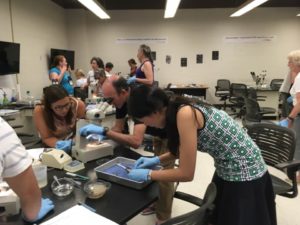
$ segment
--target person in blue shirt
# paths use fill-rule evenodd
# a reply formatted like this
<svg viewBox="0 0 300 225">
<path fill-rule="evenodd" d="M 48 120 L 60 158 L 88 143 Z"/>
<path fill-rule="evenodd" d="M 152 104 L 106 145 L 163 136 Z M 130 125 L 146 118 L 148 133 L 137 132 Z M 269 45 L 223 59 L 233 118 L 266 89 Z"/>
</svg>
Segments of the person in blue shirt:
<svg viewBox="0 0 300 225">
<path fill-rule="evenodd" d="M 52 84 L 59 84 L 67 91 L 68 95 L 74 96 L 74 89 L 72 79 L 69 72 L 67 67 L 67 63 L 66 58 L 62 55 L 58 55 L 54 57 L 53 63 L 53 67 L 50 69 L 49 74 L 49 78 L 52 82 Z"/>
</svg>

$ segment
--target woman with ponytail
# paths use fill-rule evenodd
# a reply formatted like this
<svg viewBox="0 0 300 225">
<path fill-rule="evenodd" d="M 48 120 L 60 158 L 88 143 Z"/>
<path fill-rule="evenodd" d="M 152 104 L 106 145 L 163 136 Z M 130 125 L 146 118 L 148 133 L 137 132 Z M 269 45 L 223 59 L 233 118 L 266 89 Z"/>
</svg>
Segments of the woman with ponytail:
<svg viewBox="0 0 300 225">
<path fill-rule="evenodd" d="M 158 88 L 154 89 L 148 86 L 142 85 L 132 90 L 129 98 L 128 109 L 131 116 L 148 126 L 166 129 L 167 135 L 169 152 L 162 155 L 151 158 L 142 157 L 135 163 L 135 167 L 128 173 L 131 179 L 142 181 L 151 180 L 172 182 L 176 181 L 185 182 L 193 180 L 196 166 L 196 158 L 197 150 L 210 154 L 214 158 L 215 173 L 212 179 L 217 188 L 217 196 L 215 202 L 215 208 L 210 224 L 217 225 L 276 225 L 276 218 L 275 199 L 271 179 L 259 148 L 248 135 L 243 128 L 225 112 L 200 102 L 194 102 L 186 98 L 180 97 L 168 98 L 164 91 Z M 174 169 L 158 170 L 151 170 L 152 166 L 172 160 L 179 158 L 179 167 Z"/>
</svg>

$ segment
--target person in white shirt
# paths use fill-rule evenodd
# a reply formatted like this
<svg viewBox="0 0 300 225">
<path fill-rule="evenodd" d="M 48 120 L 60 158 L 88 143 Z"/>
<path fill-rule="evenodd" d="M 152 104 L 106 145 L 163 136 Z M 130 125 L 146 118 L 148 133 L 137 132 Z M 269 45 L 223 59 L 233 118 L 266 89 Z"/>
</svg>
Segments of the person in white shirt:
<svg viewBox="0 0 300 225">
<path fill-rule="evenodd" d="M 95 95 L 100 97 L 104 96 L 103 95 L 102 87 L 107 78 L 105 71 L 106 70 L 98 70 L 100 71 L 95 71 L 95 78 L 97 81 L 96 90 Z"/>
<path fill-rule="evenodd" d="M 295 78 L 294 82 L 290 90 L 290 93 L 293 99 L 293 108 L 289 115 L 287 119 L 288 123 L 288 127 L 294 129 L 296 134 L 296 147 L 294 157 L 294 159 L 300 160 L 300 50 L 296 50 L 292 52 L 291 52 L 288 57 L 291 70 L 292 73 L 297 74 Z M 300 181 L 300 175 L 298 171 L 297 180 L 299 183 Z"/>
<path fill-rule="evenodd" d="M 81 87 L 82 89 L 86 86 L 87 82 L 87 78 L 86 78 L 84 73 L 83 70 L 79 69 L 77 69 L 75 70 L 76 82 L 76 87 Z"/>
<path fill-rule="evenodd" d="M 288 63 L 289 71 L 284 80 L 279 90 L 281 99 L 282 99 L 282 109 L 281 116 L 282 118 L 286 118 L 288 116 L 292 109 L 292 104 L 290 94 L 290 90 L 294 82 L 295 78 L 298 75 L 292 69 L 293 64 L 292 63 L 293 53 L 294 55 L 293 51 L 289 53 L 288 58 Z"/>
<path fill-rule="evenodd" d="M 106 63 L 105 67 L 105 71 L 106 77 L 110 77 L 112 74 L 112 72 L 111 72 L 114 66 L 111 62 L 107 62 L 109 63 Z"/>
<path fill-rule="evenodd" d="M 53 202 L 48 199 L 43 199 L 41 196 L 41 192 L 39 188 L 31 165 L 32 163 L 32 159 L 27 152 L 13 129 L 0 117 L 0 144 L 1 148 L 0 153 L 0 179 L 6 181 L 12 190 L 17 194 L 20 199 L 23 216 L 23 219 L 30 222 L 34 222 L 39 220 L 43 218 L 46 214 L 54 208 Z"/>
<path fill-rule="evenodd" d="M 104 69 L 104 64 L 102 59 L 98 57 L 93 57 L 90 62 L 91 64 L 92 70 L 90 70 L 87 74 L 87 82 L 86 87 L 91 86 L 95 87 L 97 83 L 97 81 L 95 79 L 94 72 L 97 70 Z"/>
</svg>

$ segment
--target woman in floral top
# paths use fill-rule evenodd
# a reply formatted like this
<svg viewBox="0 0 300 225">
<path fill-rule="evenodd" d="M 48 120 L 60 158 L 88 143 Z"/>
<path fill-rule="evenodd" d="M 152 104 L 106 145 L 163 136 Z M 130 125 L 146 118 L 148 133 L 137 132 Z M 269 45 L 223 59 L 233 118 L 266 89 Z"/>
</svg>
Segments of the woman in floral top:
<svg viewBox="0 0 300 225">
<path fill-rule="evenodd" d="M 262 157 L 260 150 L 243 129 L 225 112 L 216 109 L 209 105 L 198 102 L 193 102 L 188 99 L 180 97 L 169 99 L 162 89 L 153 89 L 143 86 L 132 89 L 128 104 L 130 114 L 135 118 L 147 125 L 159 128 L 165 128 L 167 132 L 169 152 L 159 157 L 147 158 L 142 157 L 136 163 L 135 168 L 128 174 L 132 179 L 142 181 L 148 180 L 167 181 L 192 181 L 194 176 L 196 163 L 196 157 L 197 149 L 201 151 L 206 152 L 212 156 L 214 160 L 216 169 L 213 180 L 217 187 L 217 196 L 215 202 L 216 207 L 210 223 L 214 225 L 276 225 L 276 218 L 275 199 L 271 180 L 265 163 Z M 179 167 L 175 169 L 157 171 L 153 171 L 146 168 L 175 158 L 179 158 Z"/>
</svg>

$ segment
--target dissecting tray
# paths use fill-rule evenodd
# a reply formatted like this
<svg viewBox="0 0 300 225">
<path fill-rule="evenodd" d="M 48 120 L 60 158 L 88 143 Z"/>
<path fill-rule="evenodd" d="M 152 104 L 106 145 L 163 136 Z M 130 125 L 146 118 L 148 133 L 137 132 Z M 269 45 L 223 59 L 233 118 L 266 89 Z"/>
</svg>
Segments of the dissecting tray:
<svg viewBox="0 0 300 225">
<path fill-rule="evenodd" d="M 98 178 L 113 182 L 129 187 L 140 190 L 148 185 L 153 181 L 141 182 L 132 180 L 127 176 L 127 172 L 123 169 L 120 167 L 116 165 L 118 164 L 122 164 L 122 165 L 127 167 L 128 168 L 132 168 L 135 162 L 135 160 L 130 159 L 122 157 L 118 157 L 116 158 L 111 160 L 99 166 L 94 169 L 98 177 Z M 156 166 L 155 168 L 151 168 L 151 169 L 158 170 L 162 168 L 161 166 Z"/>
</svg>

